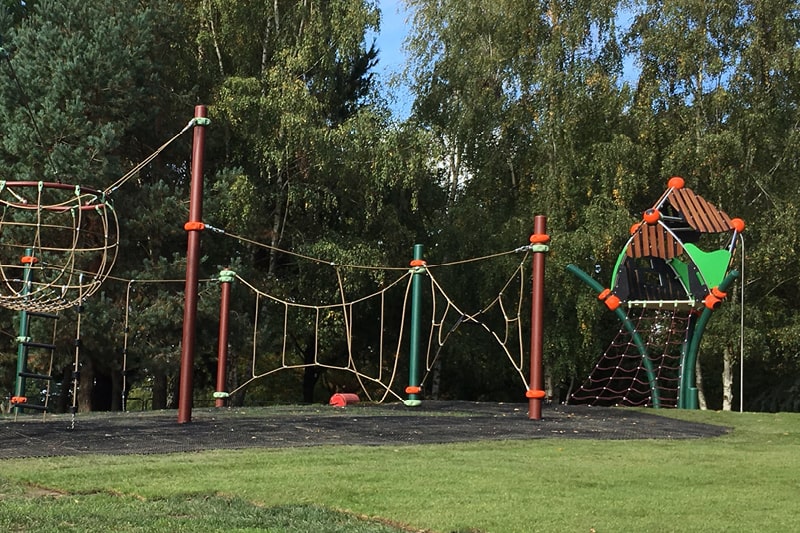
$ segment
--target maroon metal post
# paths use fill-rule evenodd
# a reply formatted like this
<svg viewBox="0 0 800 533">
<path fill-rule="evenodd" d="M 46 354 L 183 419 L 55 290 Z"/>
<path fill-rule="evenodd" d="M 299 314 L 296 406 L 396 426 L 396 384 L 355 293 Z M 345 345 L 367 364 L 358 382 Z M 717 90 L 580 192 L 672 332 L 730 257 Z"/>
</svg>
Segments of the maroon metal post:
<svg viewBox="0 0 800 533">
<path fill-rule="evenodd" d="M 215 401 L 215 407 L 220 408 L 225 406 L 225 400 L 228 396 L 226 379 L 227 371 L 228 340 L 229 334 L 229 316 L 231 283 L 235 276 L 235 272 L 226 269 L 220 272 L 219 280 L 221 284 L 218 351 L 218 360 L 216 386 Z"/>
<path fill-rule="evenodd" d="M 545 268 L 545 255 L 548 250 L 549 237 L 546 233 L 546 217 L 538 214 L 534 220 L 534 233 L 530 238 L 532 245 L 533 259 L 531 293 L 532 297 L 531 324 L 530 384 L 526 396 L 529 400 L 529 420 L 541 420 L 542 401 L 545 395 L 543 388 L 542 353 L 543 349 L 544 278 Z"/>
<path fill-rule="evenodd" d="M 208 123 L 206 106 L 198 104 L 195 108 L 191 170 L 191 182 L 189 212 L 189 221 L 184 225 L 187 232 L 187 256 L 184 315 L 179 386 L 178 423 L 186 423 L 191 421 L 193 394 L 194 351 L 195 347 L 198 291 L 200 248 L 200 232 L 203 228 L 202 217 L 203 182 L 203 160 L 205 144 L 205 127 Z"/>
</svg>

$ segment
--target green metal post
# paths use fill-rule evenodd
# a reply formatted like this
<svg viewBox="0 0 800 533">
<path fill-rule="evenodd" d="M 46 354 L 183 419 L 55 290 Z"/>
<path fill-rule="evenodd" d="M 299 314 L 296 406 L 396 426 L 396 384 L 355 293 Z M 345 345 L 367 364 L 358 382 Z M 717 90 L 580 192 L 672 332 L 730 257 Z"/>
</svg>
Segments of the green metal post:
<svg viewBox="0 0 800 533">
<path fill-rule="evenodd" d="M 19 323 L 17 340 L 18 344 L 15 389 L 14 396 L 21 397 L 25 396 L 26 385 L 25 378 L 20 375 L 27 371 L 27 349 L 24 343 L 29 341 L 29 319 L 27 311 L 23 310 L 19 312 Z M 22 295 L 24 296 L 30 293 L 32 274 L 32 261 L 24 261 Z M 30 248 L 26 248 L 25 253 L 25 257 L 33 257 L 33 250 Z M 15 412 L 20 413 L 23 408 L 16 407 Z"/>
<path fill-rule="evenodd" d="M 216 390 L 213 395 L 215 399 L 215 407 L 220 408 L 225 406 L 226 400 L 229 396 L 227 389 L 227 359 L 228 355 L 230 303 L 231 285 L 235 279 L 236 273 L 231 270 L 226 268 L 221 271 L 219 275 L 219 280 L 221 287 L 219 332 L 218 339 L 218 362 L 217 369 Z"/>
<path fill-rule="evenodd" d="M 409 384 L 406 390 L 408 398 L 404 403 L 409 406 L 417 406 L 421 404 L 419 397 L 420 380 L 419 375 L 419 354 L 422 296 L 422 276 L 425 271 L 423 257 L 423 244 L 415 244 L 414 248 L 412 265 L 411 309 L 409 359 Z"/>
<path fill-rule="evenodd" d="M 642 362 L 648 379 L 650 389 L 653 408 L 660 408 L 660 396 L 657 387 L 656 373 L 652 363 L 649 359 L 646 346 L 637 332 L 633 323 L 621 308 L 617 307 L 614 311 L 630 335 L 642 358 Z M 565 268 L 598 293 L 602 292 L 604 289 L 600 284 L 580 268 L 575 265 L 570 264 Z"/>
<path fill-rule="evenodd" d="M 698 400 L 695 379 L 695 369 L 699 348 L 700 341 L 708 321 L 713 313 L 714 309 L 710 307 L 705 307 L 696 324 L 690 340 L 688 348 L 681 364 L 681 377 L 678 407 L 686 409 L 698 409 Z M 719 291 L 725 292 L 739 276 L 738 270 L 731 270 L 717 287 Z"/>
<path fill-rule="evenodd" d="M 685 371 L 685 366 L 689 351 L 695 337 L 695 330 L 697 322 L 698 314 L 692 312 L 689 316 L 686 337 L 682 346 L 679 371 L 679 388 L 676 408 L 686 408 L 686 404 L 689 392 L 684 391 Z"/>
</svg>

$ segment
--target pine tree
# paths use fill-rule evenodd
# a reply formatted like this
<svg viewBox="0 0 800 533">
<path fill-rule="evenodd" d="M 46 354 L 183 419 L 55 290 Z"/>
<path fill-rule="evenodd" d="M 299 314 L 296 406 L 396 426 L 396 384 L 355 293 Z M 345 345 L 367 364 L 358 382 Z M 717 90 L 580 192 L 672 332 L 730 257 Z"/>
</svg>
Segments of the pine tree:
<svg viewBox="0 0 800 533">
<path fill-rule="evenodd" d="M 166 7 L 158 11 L 139 2 L 111 1 L 86 2 L 68 0 L 60 1 L 27 2 L 16 11 L 4 36 L 5 57 L 0 85 L 0 165 L 3 179 L 58 182 L 103 190 L 162 142 L 159 138 L 166 129 L 176 130 L 176 124 L 165 124 L 161 117 L 174 109 L 174 97 L 164 95 L 165 54 L 171 47 L 165 35 L 175 29 L 174 10 Z M 83 367 L 80 404 L 82 409 L 91 409 L 93 384 L 107 381 L 119 374 L 120 356 L 111 350 L 118 343 L 111 337 L 114 321 L 119 325 L 122 308 L 104 299 L 102 305 L 88 307 L 83 326 L 90 332 L 82 346 Z M 163 219 L 151 219 L 147 227 L 135 228 L 135 221 L 152 217 L 155 211 L 146 212 L 147 206 L 170 206 L 170 191 L 144 206 L 133 200 L 142 186 L 173 174 L 167 166 L 153 165 L 144 172 L 136 186 L 113 194 L 121 224 L 125 228 L 124 245 L 141 242 L 158 233 L 147 230 L 165 223 Z M 128 252 L 121 254 L 116 273 L 127 270 L 132 263 L 141 262 Z M 111 399 L 106 397 L 101 403 L 109 406 Z M 175 213 L 180 221 L 182 207 Z M 105 290 L 113 294 L 113 285 Z"/>
</svg>

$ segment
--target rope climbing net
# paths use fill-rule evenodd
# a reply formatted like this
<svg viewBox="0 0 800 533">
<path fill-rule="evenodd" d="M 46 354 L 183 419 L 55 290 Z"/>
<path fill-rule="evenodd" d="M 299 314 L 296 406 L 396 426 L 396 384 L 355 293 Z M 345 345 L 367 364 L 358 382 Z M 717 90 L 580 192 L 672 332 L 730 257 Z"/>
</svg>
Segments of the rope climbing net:
<svg viewBox="0 0 800 533">
<path fill-rule="evenodd" d="M 409 273 L 403 274 L 375 292 L 351 300 L 347 298 L 342 282 L 343 268 L 334 266 L 341 301 L 324 304 L 304 304 L 269 294 L 237 275 L 235 279 L 250 289 L 255 296 L 250 376 L 229 393 L 234 394 L 256 381 L 281 371 L 314 368 L 324 371 L 342 371 L 350 374 L 368 400 L 381 402 L 390 396 L 401 398 L 392 388 L 397 379 L 403 335 L 406 327 L 405 313 L 393 314 L 386 306 L 400 297 L 404 309 L 408 301 L 411 277 Z M 371 329 L 378 336 L 377 346 L 357 350 L 354 341 L 355 332 L 366 333 Z M 308 333 L 302 347 L 292 330 L 302 323 Z M 359 308 L 370 308 L 377 316 L 368 317 L 369 312 L 359 312 Z M 271 348 L 263 350 L 262 336 L 268 336 L 267 343 Z"/>
<path fill-rule="evenodd" d="M 622 327 L 581 387 L 571 395 L 570 403 L 606 406 L 620 405 L 629 406 L 653 406 L 653 385 L 662 407 L 676 407 L 679 393 L 681 355 L 687 339 L 691 315 L 686 310 L 674 309 L 668 310 L 642 307 L 629 313 L 637 333 L 647 349 L 646 362 L 631 332 Z M 648 373 L 652 368 L 655 379 Z"/>
<path fill-rule="evenodd" d="M 435 273 L 440 267 L 449 265 L 432 266 L 427 268 L 430 283 L 431 305 L 431 322 L 427 341 L 425 372 L 421 381 L 421 387 L 435 375 L 434 370 L 442 355 L 448 339 L 463 327 L 471 325 L 478 327 L 491 337 L 511 365 L 527 390 L 528 386 L 523 367 L 526 360 L 523 346 L 522 315 L 522 307 L 526 286 L 525 268 L 530 257 L 530 252 L 526 250 L 522 258 L 493 297 L 477 311 L 468 311 L 450 297 Z M 483 261 L 520 252 L 520 249 L 478 259 L 473 261 Z"/>
<path fill-rule="evenodd" d="M 114 208 L 103 192 L 88 188 L 57 183 L 0 181 L 0 272 L 0 305 L 15 310 L 54 312 L 73 306 L 96 291 L 108 275 L 116 259 L 118 244 L 118 222 Z"/>
<path fill-rule="evenodd" d="M 58 182 L 0 180 L 0 306 L 19 311 L 54 312 L 77 305 L 96 292 L 114 266 L 119 246 L 119 224 L 110 195 L 132 178 L 179 137 L 202 119 L 194 118 L 161 146 L 109 186 L 101 190 Z"/>
<path fill-rule="evenodd" d="M 411 267 L 379 267 L 352 265 L 339 265 L 304 255 L 287 252 L 299 259 L 312 262 L 329 271 L 329 278 L 336 287 L 336 300 L 322 304 L 300 303 L 298 299 L 276 296 L 236 274 L 234 278 L 254 295 L 252 349 L 249 375 L 225 394 L 227 398 L 257 381 L 282 371 L 318 369 L 321 373 L 336 371 L 351 375 L 346 392 L 362 392 L 368 401 L 382 402 L 389 398 L 403 400 L 398 373 L 408 355 L 408 337 L 412 282 L 415 273 L 427 277 L 426 309 L 422 313 L 428 323 L 419 337 L 428 341 L 422 348 L 425 363 L 420 388 L 432 379 L 434 366 L 444 358 L 448 341 L 465 325 L 476 326 L 493 340 L 501 356 L 511 362 L 525 389 L 523 335 L 521 313 L 526 287 L 525 265 L 530 263 L 529 246 L 493 255 L 446 264 L 429 265 L 422 261 L 413 261 Z M 510 275 L 500 281 L 496 294 L 475 310 L 467 310 L 467 305 L 458 303 L 441 278 L 449 267 L 501 258 L 512 254 L 523 254 L 522 260 L 513 262 Z M 378 289 L 361 295 L 348 295 L 346 280 L 365 270 L 377 281 Z M 217 228 L 206 226 L 216 232 L 266 248 L 273 247 L 233 235 Z M 367 343 L 366 339 L 377 339 L 376 343 Z"/>
<path fill-rule="evenodd" d="M 119 220 L 109 196 L 134 176 L 188 129 L 208 119 L 193 118 L 184 128 L 107 188 L 100 190 L 77 184 L 69 184 L 58 181 L 0 181 L 0 306 L 20 312 L 20 334 L 17 339 L 18 347 L 15 393 L 11 400 L 17 415 L 22 408 L 47 412 L 50 393 L 49 385 L 55 378 L 52 374 L 52 354 L 56 345 L 36 342 L 29 338 L 27 324 L 28 313 L 57 319 L 57 312 L 73 307 L 78 310 L 78 335 L 75 340 L 72 380 L 72 410 L 74 426 L 80 362 L 80 315 L 83 303 L 98 290 L 109 275 L 117 258 L 119 243 Z M 29 348 L 51 350 L 51 363 L 44 374 L 29 371 Z M 26 379 L 47 382 L 44 404 L 29 403 L 25 395 Z"/>
</svg>

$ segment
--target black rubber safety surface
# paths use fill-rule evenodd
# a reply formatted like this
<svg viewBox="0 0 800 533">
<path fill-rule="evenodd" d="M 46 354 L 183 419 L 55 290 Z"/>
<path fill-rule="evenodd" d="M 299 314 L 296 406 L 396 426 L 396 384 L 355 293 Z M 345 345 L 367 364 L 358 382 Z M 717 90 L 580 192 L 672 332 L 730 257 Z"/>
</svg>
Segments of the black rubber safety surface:
<svg viewBox="0 0 800 533">
<path fill-rule="evenodd" d="M 0 420 L 0 459 L 91 454 L 156 454 L 218 449 L 270 448 L 307 446 L 386 445 L 434 444 L 483 440 L 523 440 L 547 438 L 583 439 L 687 439 L 713 437 L 727 433 L 727 428 L 657 416 L 656 412 L 619 408 L 572 406 L 545 406 L 540 420 L 529 420 L 526 404 L 424 401 L 421 406 L 408 407 L 401 403 L 375 405 L 360 403 L 339 408 L 330 406 L 284 406 L 249 408 L 193 409 L 191 422 L 179 424 L 176 411 L 77 414 L 74 418 L 69 415 L 4 415 Z"/>
</svg>

